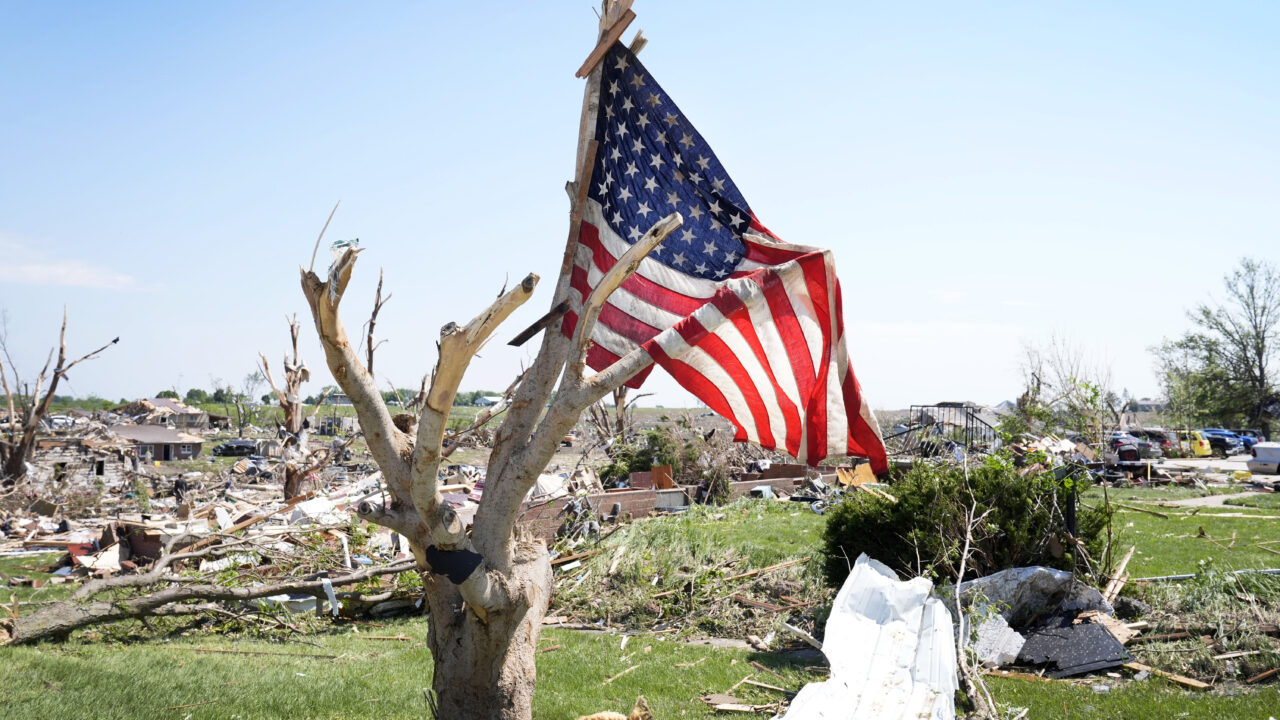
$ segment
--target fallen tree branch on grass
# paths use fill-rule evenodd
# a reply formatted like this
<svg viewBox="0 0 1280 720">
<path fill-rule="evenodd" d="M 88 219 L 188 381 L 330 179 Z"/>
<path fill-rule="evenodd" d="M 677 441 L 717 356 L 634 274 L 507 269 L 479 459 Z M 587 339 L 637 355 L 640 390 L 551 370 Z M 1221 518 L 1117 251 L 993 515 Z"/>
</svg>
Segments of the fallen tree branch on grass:
<svg viewBox="0 0 1280 720">
<path fill-rule="evenodd" d="M 317 575 L 308 578 L 244 587 L 228 587 L 214 583 L 207 577 L 192 577 L 179 574 L 171 569 L 177 561 L 203 558 L 216 548 L 208 548 L 201 551 L 165 554 L 150 571 L 136 575 L 125 575 L 89 581 L 64 601 L 43 606 L 31 614 L 0 619 L 0 645 L 36 643 L 47 640 L 60 640 L 77 629 L 122 620 L 161 616 L 195 615 L 218 611 L 220 602 L 242 602 L 283 594 L 306 594 L 321 599 L 326 597 L 326 585 L 333 588 L 360 583 L 372 578 L 415 570 L 415 561 L 407 560 L 380 567 L 372 567 L 332 577 Z M 123 597 L 111 594 L 129 590 L 140 591 Z"/>
</svg>

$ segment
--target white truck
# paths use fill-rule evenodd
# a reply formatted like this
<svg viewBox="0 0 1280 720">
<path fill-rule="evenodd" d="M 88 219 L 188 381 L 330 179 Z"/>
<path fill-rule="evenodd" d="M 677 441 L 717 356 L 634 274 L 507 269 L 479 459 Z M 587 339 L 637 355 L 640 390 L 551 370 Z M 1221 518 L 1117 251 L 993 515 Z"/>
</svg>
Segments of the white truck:
<svg viewBox="0 0 1280 720">
<path fill-rule="evenodd" d="M 1252 449 L 1252 456 L 1247 462 L 1247 466 L 1250 473 L 1259 474 L 1280 474 L 1280 443 L 1272 442 L 1256 443 Z"/>
</svg>

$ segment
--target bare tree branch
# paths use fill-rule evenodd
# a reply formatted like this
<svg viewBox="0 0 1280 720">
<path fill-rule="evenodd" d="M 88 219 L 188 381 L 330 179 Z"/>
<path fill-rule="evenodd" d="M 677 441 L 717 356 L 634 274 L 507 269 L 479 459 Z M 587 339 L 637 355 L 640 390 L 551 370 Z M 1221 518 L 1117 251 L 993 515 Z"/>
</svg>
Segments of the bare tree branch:
<svg viewBox="0 0 1280 720">
<path fill-rule="evenodd" d="M 567 373 L 570 379 L 576 383 L 582 376 L 587 353 L 591 343 L 591 336 L 596 326 L 600 313 L 608 299 L 626 279 L 635 273 L 644 259 L 675 230 L 683 224 L 683 217 L 676 211 L 660 219 L 634 244 L 618 260 L 602 277 L 585 301 L 575 330 L 574 343 L 575 350 L 571 359 Z"/>
<path fill-rule="evenodd" d="M 375 341 L 375 329 L 378 315 L 383 305 L 391 299 L 391 293 L 384 300 L 382 296 L 383 280 L 383 271 L 380 269 L 374 304 L 370 317 L 366 324 L 367 364 L 367 369 L 370 374 L 374 374 L 374 354 L 377 347 L 386 341 Z"/>
</svg>

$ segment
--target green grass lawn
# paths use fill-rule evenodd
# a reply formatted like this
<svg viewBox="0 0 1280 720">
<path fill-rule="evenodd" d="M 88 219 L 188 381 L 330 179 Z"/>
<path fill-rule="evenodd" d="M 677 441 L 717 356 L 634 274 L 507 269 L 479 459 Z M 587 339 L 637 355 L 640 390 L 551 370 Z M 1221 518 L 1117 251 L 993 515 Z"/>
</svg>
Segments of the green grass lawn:
<svg viewBox="0 0 1280 720">
<path fill-rule="evenodd" d="M 431 687 L 431 661 L 426 645 L 427 620 L 413 619 L 360 627 L 359 635 L 347 626 L 284 643 L 231 638 L 201 632 L 192 637 L 156 638 L 122 642 L 82 642 L 0 650 L 6 681 L 0 685 L 0 702 L 5 720 L 97 718 L 424 718 L 424 689 Z M 709 718 L 715 714 L 698 698 L 707 693 L 724 692 L 748 674 L 764 682 L 794 689 L 821 676 L 782 656 L 691 646 L 654 636 L 634 636 L 622 650 L 622 636 L 551 630 L 543 633 L 541 647 L 560 647 L 538 655 L 539 683 L 534 706 L 536 718 L 571 719 L 605 709 L 628 713 L 637 696 L 644 695 L 658 718 Z M 775 693 L 743 686 L 734 693 L 751 702 L 763 703 L 778 699 Z M 784 681 L 746 665 L 753 658 L 785 675 Z M 363 638 L 372 635 L 406 635 L 408 642 Z M 605 680 L 635 665 L 639 667 L 606 686 Z M 219 653 L 210 650 L 250 651 L 264 655 Z"/>
<path fill-rule="evenodd" d="M 1 648 L 0 716 L 7 718 L 339 718 L 416 718 L 425 716 L 424 688 L 430 687 L 431 663 L 425 644 L 427 620 L 418 618 L 355 626 L 299 621 L 312 630 L 300 635 L 260 634 L 217 627 L 185 630 L 176 620 L 121 624 L 78 633 L 68 643 L 30 648 Z M 640 629 L 683 618 L 682 626 L 739 638 L 755 620 L 748 610 L 723 600 L 736 591 L 768 601 L 771 582 L 788 581 L 811 593 L 812 570 L 795 565 L 765 579 L 726 583 L 725 576 L 816 553 L 825 519 L 802 504 L 749 500 L 721 508 L 698 508 L 681 515 L 642 521 L 608 536 L 601 551 L 574 571 L 561 572 L 555 612 L 589 618 L 621 609 L 632 614 L 611 621 Z M 793 690 L 822 675 L 780 655 L 686 645 L 673 633 L 639 633 L 622 649 L 620 635 L 548 629 L 540 645 L 559 649 L 539 654 L 535 717 L 568 720 L 603 710 L 628 712 L 637 695 L 645 695 L 658 718 L 709 718 L 714 715 L 698 697 L 727 690 L 746 676 Z M 1119 508 L 1115 516 L 1116 552 L 1138 545 L 1128 572 L 1135 577 L 1198 571 L 1203 559 L 1213 568 L 1280 567 L 1280 557 L 1259 549 L 1256 543 L 1280 539 L 1280 521 L 1257 517 L 1280 514 L 1270 494 L 1242 498 L 1249 504 L 1199 510 L 1143 505 L 1204 492 L 1140 488 L 1111 490 L 1111 500 L 1167 514 L 1167 518 Z M 999 703 L 1031 709 L 1027 718 L 1266 718 L 1280 715 L 1280 693 L 1274 680 L 1253 688 L 1228 683 L 1206 693 L 1189 692 L 1156 678 L 1141 682 L 1097 677 L 1070 682 L 991 678 L 991 688 Z M 1127 590 L 1176 613 L 1151 617 L 1156 624 L 1187 617 L 1198 623 L 1226 617 L 1213 603 L 1231 603 L 1230 613 L 1260 621 L 1273 617 L 1280 579 L 1256 575 L 1207 581 L 1131 585 Z M 1210 679 L 1224 665 L 1194 639 L 1136 650 L 1141 662 Z M 38 577 L 56 555 L 0 559 L 0 574 Z M 0 602 L 53 600 L 67 594 L 69 585 L 0 590 Z M 652 593 L 678 588 L 687 591 L 659 601 L 662 618 L 645 616 Z M 1226 650 L 1261 648 L 1272 640 L 1252 635 L 1233 640 Z M 774 699 L 767 691 L 739 687 L 733 694 L 760 704 Z M 786 681 L 750 668 L 752 658 L 781 671 Z M 1270 653 L 1247 658 L 1259 668 L 1274 666 Z M 1091 488 L 1082 497 L 1089 505 L 1101 502 L 1101 491 Z M 368 639 L 369 634 L 407 636 L 408 642 Z M 611 577 L 607 571 L 622 546 L 629 547 Z M 228 649 L 307 656 L 214 653 Z M 640 666 L 606 686 L 605 680 L 635 665 Z M 1225 513 L 1245 513 L 1254 517 L 1222 518 Z M 1110 691 L 1096 694 L 1094 685 L 1107 685 Z M 1221 546 L 1198 536 L 1200 528 Z M 1237 602 L 1237 592 L 1257 603 Z"/>
<path fill-rule="evenodd" d="M 1036 681 L 988 676 L 987 684 L 997 702 L 1015 707 L 1030 708 L 1027 717 L 1036 720 L 1140 720 L 1153 719 L 1188 720 L 1266 719 L 1280 712 L 1280 689 L 1274 686 L 1244 690 L 1197 692 L 1187 690 L 1156 677 L 1141 681 L 1120 681 L 1105 677 L 1095 677 L 1077 681 Z M 1107 692 L 1096 692 L 1093 686 L 1108 686 Z"/>
<path fill-rule="evenodd" d="M 1112 523 L 1115 536 L 1115 553 L 1120 556 L 1133 544 L 1138 548 L 1126 571 L 1134 578 L 1196 572 L 1202 561 L 1211 562 L 1219 569 L 1264 568 L 1280 568 L 1280 555 L 1267 551 L 1264 546 L 1280 551 L 1280 545 L 1258 545 L 1270 541 L 1280 541 L 1280 520 L 1265 517 L 1280 515 L 1280 505 L 1263 507 L 1232 505 L 1223 507 L 1181 508 L 1147 504 L 1188 497 L 1204 496 L 1208 493 L 1180 488 L 1113 489 L 1109 493 L 1111 501 L 1157 512 L 1169 516 L 1165 518 L 1118 506 Z M 1100 505 L 1103 499 L 1100 488 L 1091 488 L 1080 496 L 1088 505 Z M 1260 503 L 1274 502 L 1275 496 L 1258 494 L 1241 500 Z M 1209 539 L 1199 537 L 1201 528 Z M 1220 517 L 1241 514 L 1247 517 Z"/>
<path fill-rule="evenodd" d="M 52 584 L 53 575 L 43 571 L 60 557 L 62 553 L 44 553 L 44 554 L 13 557 L 0 557 L 0 585 L 8 585 L 8 587 L 0 587 L 0 606 L 12 607 L 15 595 L 20 603 L 34 603 L 60 600 L 70 594 L 78 584 L 74 583 Z M 36 580 L 44 580 L 46 584 L 43 588 L 34 588 L 28 585 L 14 586 L 9 583 L 14 576 Z M 29 610 L 34 610 L 35 606 L 30 606 Z"/>
<path fill-rule="evenodd" d="M 791 615 L 783 613 L 760 613 L 730 598 L 734 593 L 756 600 L 786 605 L 783 594 L 801 597 L 819 609 L 831 594 L 822 584 L 817 556 L 825 518 L 812 512 L 807 504 L 745 498 L 724 507 L 695 506 L 681 515 L 652 518 L 632 524 L 609 536 L 600 546 L 602 551 L 562 578 L 554 602 L 555 612 L 593 622 L 601 619 L 635 629 L 650 627 L 660 622 L 685 632 L 741 638 L 753 632 L 762 636 Z M 754 578 L 729 579 L 742 573 L 814 555 L 812 562 L 798 563 Z"/>
<path fill-rule="evenodd" d="M 1247 497 L 1235 498 L 1228 499 L 1224 501 L 1227 505 L 1250 507 L 1264 509 L 1271 511 L 1269 514 L 1280 514 L 1280 501 L 1280 493 L 1254 493 Z"/>
</svg>

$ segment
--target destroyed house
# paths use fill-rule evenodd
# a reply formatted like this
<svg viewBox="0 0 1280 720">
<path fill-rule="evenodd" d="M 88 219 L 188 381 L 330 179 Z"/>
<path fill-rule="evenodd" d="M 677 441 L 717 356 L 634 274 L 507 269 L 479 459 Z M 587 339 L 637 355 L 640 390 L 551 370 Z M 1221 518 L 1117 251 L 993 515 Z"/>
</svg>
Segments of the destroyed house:
<svg viewBox="0 0 1280 720">
<path fill-rule="evenodd" d="M 140 458 L 161 461 L 183 460 L 198 457 L 202 449 L 203 438 L 191 435 L 160 425 L 114 425 L 109 428 L 110 432 L 128 441 Z"/>
<path fill-rule="evenodd" d="M 207 412 L 187 405 L 175 399 L 169 398 L 150 398 L 138 400 L 115 409 L 114 412 L 127 417 L 138 423 L 157 425 L 170 425 L 176 428 L 186 430 L 201 430 L 209 427 L 210 417 Z"/>
<path fill-rule="evenodd" d="M 91 479 L 112 482 L 121 480 L 129 466 L 120 444 L 107 442 L 97 438 L 75 437 L 42 437 L 37 439 L 33 454 L 34 477 L 38 481 L 51 481 L 60 482 L 78 479 Z"/>
</svg>

